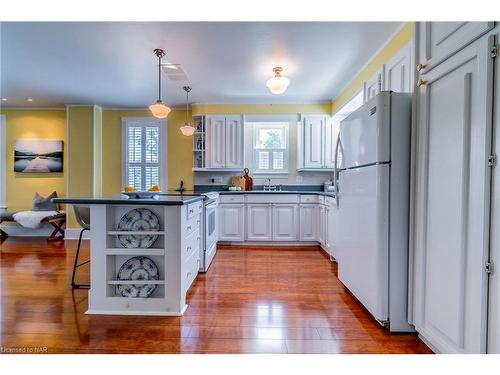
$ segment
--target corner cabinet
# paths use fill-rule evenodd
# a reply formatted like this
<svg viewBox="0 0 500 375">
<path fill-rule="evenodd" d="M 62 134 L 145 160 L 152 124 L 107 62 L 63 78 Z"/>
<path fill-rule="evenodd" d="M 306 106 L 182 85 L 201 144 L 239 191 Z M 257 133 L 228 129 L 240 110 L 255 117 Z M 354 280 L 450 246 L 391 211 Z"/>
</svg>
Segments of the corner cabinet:
<svg viewBox="0 0 500 375">
<path fill-rule="evenodd" d="M 242 116 L 230 116 L 218 115 L 216 116 L 205 116 L 206 150 L 206 160 L 205 169 L 215 169 L 242 170 L 244 162 L 244 133 Z"/>
<path fill-rule="evenodd" d="M 333 123 L 330 116 L 318 115 L 304 115 L 298 125 L 297 130 L 297 169 L 300 171 L 331 171 L 334 167 L 334 150 L 338 129 Z"/>
</svg>

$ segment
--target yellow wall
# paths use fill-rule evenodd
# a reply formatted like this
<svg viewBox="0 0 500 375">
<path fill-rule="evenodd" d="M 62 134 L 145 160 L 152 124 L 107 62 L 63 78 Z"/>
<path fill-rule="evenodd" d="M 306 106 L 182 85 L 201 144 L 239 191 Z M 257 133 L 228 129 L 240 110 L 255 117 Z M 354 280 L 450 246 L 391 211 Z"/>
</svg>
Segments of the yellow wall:
<svg viewBox="0 0 500 375">
<path fill-rule="evenodd" d="M 103 155 L 103 195 L 112 195 L 118 193 L 121 189 L 121 139 L 122 117 L 151 117 L 151 112 L 147 110 L 109 110 L 103 109 Z M 185 111 L 173 109 L 167 119 L 167 131 L 168 189 L 173 189 L 177 188 L 180 180 L 183 180 L 186 188 L 191 189 L 193 185 L 193 176 L 191 171 L 192 163 L 192 137 L 186 137 L 181 134 L 179 129 L 185 120 Z M 190 121 L 192 121 L 190 112 L 188 114 Z"/>
<path fill-rule="evenodd" d="M 101 195 L 103 189 L 102 182 L 102 154 L 103 144 L 102 133 L 103 129 L 102 124 L 102 108 L 95 105 L 94 110 L 93 137 L 94 137 L 93 148 L 94 155 L 93 156 L 93 166 L 94 170 L 93 177 L 93 191 L 94 195 Z"/>
<path fill-rule="evenodd" d="M 393 57 L 406 45 L 413 39 L 414 31 L 414 22 L 408 22 L 386 45 L 349 84 L 333 101 L 332 106 L 332 115 L 355 94 L 363 87 L 363 83 L 374 75 L 381 66 L 389 61 Z"/>
<path fill-rule="evenodd" d="M 328 114 L 331 112 L 331 103 L 319 103 L 315 104 L 193 104 L 192 109 L 193 115 L 216 114 L 279 114 L 308 113 L 307 114 L 323 113 Z"/>
<path fill-rule="evenodd" d="M 14 173 L 14 144 L 16 139 L 31 139 L 64 140 L 64 154 L 66 159 L 67 154 L 66 129 L 66 113 L 65 109 L 57 110 L 17 110 L 3 109 L 0 113 L 6 115 L 6 201 L 9 211 L 22 210 L 30 210 L 34 193 L 38 192 L 45 196 L 56 190 L 59 196 L 66 196 L 66 184 L 65 177 L 67 169 L 67 164 L 65 159 L 63 167 L 63 173 Z"/>
</svg>

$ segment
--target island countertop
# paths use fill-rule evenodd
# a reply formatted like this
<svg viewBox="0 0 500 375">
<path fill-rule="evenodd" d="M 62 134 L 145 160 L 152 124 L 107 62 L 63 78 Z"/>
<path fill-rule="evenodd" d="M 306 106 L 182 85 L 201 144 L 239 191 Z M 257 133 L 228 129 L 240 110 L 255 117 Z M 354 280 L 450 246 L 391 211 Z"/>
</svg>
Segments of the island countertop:
<svg viewBox="0 0 500 375">
<path fill-rule="evenodd" d="M 71 197 L 55 198 L 51 201 L 55 203 L 72 204 L 83 204 L 87 205 L 92 204 L 117 205 L 148 205 L 171 206 L 189 204 L 198 201 L 202 201 L 205 197 L 197 194 L 185 195 L 164 195 L 160 194 L 152 198 L 142 199 L 128 198 L 127 196 L 119 194 L 120 195 L 108 196 L 78 197 Z"/>
</svg>

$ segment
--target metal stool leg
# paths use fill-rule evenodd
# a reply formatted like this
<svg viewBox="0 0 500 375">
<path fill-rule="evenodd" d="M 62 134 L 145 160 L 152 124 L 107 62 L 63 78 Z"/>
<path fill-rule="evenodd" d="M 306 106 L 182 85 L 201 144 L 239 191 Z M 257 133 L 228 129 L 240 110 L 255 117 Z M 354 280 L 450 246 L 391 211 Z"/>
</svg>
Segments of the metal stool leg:
<svg viewBox="0 0 500 375">
<path fill-rule="evenodd" d="M 77 249 L 75 258 L 74 263 L 72 277 L 72 288 L 75 289 L 89 289 L 91 285 L 87 284 L 78 284 L 75 282 L 76 270 L 79 267 L 90 262 L 90 260 L 84 262 L 78 265 L 78 261 L 80 250 L 83 233 L 84 231 L 89 230 L 85 228 L 81 230 L 79 237 Z"/>
</svg>

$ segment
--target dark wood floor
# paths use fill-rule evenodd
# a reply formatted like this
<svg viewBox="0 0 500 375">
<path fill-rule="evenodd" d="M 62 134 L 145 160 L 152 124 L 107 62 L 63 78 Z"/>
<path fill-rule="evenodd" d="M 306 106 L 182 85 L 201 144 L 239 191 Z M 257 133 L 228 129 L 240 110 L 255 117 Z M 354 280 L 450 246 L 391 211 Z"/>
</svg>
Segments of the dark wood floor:
<svg viewBox="0 0 500 375">
<path fill-rule="evenodd" d="M 71 268 L 76 242 L 47 243 L 42 239 L 17 239 L 11 237 L 0 245 L 0 319 L 1 323 L 0 347 L 34 351 L 47 349 L 48 353 L 432 353 L 414 334 L 391 335 L 379 326 L 353 296 L 349 294 L 336 277 L 336 268 L 324 255 L 320 249 L 286 250 L 226 248 L 220 249 L 208 273 L 199 275 L 188 296 L 189 307 L 183 317 L 88 316 L 84 314 L 87 307 L 87 292 L 83 290 L 72 291 L 70 287 Z M 82 282 L 89 275 L 82 274 Z"/>
</svg>

